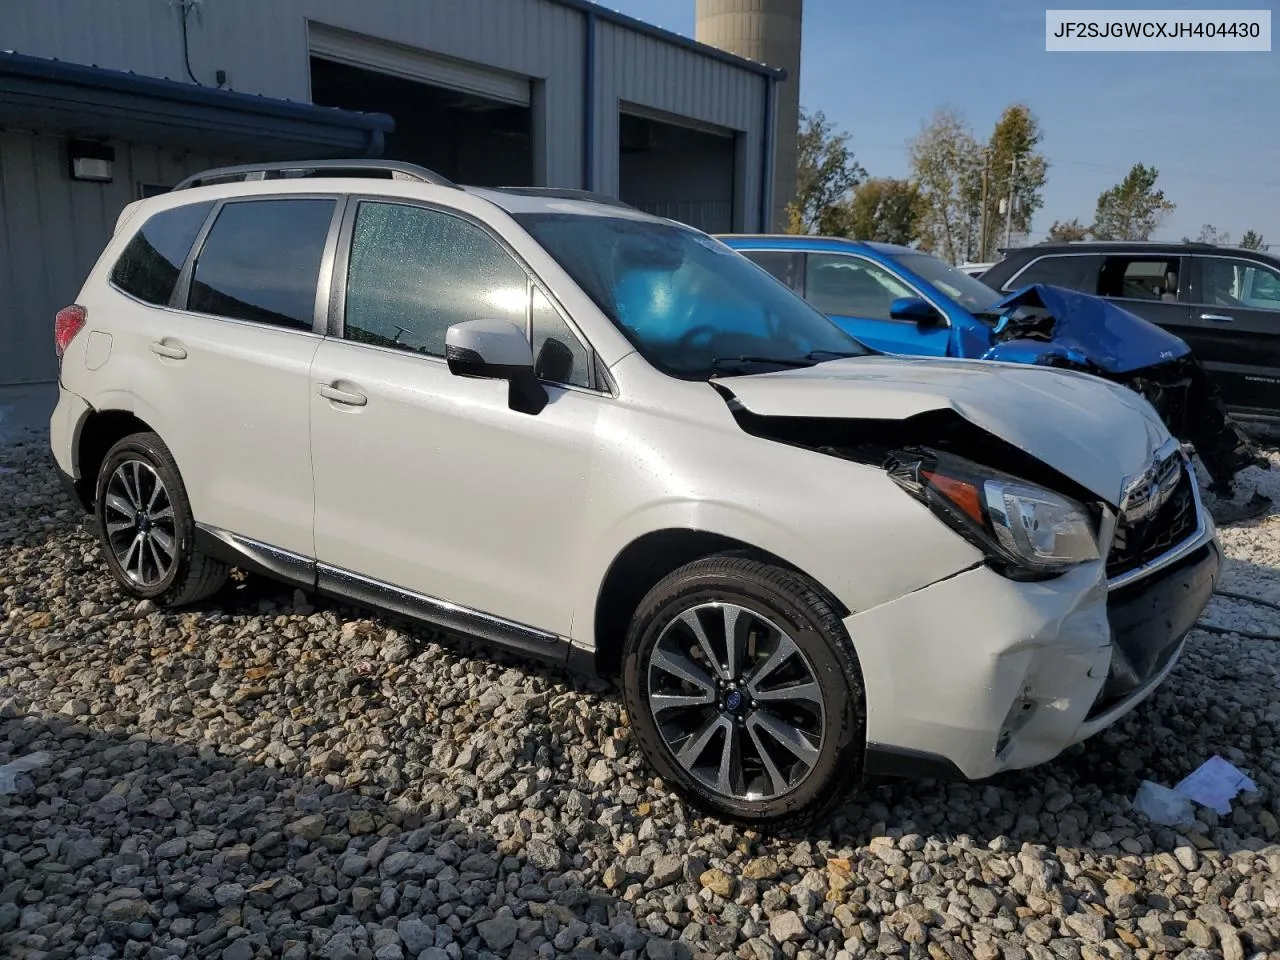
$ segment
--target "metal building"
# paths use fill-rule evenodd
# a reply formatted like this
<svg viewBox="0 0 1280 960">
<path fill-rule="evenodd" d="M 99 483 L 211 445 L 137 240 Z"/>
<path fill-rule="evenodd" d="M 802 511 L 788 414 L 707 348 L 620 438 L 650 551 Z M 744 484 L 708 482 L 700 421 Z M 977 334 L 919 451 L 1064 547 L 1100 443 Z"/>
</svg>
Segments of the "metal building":
<svg viewBox="0 0 1280 960">
<path fill-rule="evenodd" d="M 125 204 L 208 166 L 257 160 L 366 155 L 417 161 L 465 184 L 576 186 L 613 195 L 637 206 L 712 231 L 771 230 L 777 84 L 784 72 L 657 28 L 583 0 L 65 0 L 54 3 L 0 0 L 0 385 L 53 380 L 52 314 L 73 299 Z"/>
</svg>

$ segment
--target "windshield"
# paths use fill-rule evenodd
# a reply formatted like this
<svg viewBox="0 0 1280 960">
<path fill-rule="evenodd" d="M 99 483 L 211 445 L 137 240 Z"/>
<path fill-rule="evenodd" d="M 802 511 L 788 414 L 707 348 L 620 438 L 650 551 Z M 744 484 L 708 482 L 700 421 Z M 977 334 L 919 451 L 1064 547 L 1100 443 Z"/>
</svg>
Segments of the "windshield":
<svg viewBox="0 0 1280 960">
<path fill-rule="evenodd" d="M 931 255 L 916 253 L 897 255 L 896 260 L 902 265 L 936 287 L 971 313 L 986 311 L 1001 299 L 1001 294 L 975 278 Z"/>
<path fill-rule="evenodd" d="M 838 357 L 864 355 L 870 351 L 762 269 L 718 241 L 692 229 L 668 223 L 609 216 L 540 213 L 515 215 L 517 220 L 552 255 L 652 365 L 675 377 L 698 379 L 809 365 Z"/>
</svg>

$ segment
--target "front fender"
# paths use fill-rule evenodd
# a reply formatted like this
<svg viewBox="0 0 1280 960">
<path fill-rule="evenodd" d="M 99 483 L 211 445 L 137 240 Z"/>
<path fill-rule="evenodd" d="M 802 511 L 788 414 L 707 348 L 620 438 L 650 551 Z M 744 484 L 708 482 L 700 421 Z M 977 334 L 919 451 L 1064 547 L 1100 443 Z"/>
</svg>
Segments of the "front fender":
<svg viewBox="0 0 1280 960">
<path fill-rule="evenodd" d="M 594 540 L 583 568 L 599 574 L 585 582 L 576 600 L 571 635 L 580 646 L 596 648 L 594 629 L 597 605 L 610 569 L 627 548 L 647 535 L 672 530 L 684 530 L 721 536 L 775 556 L 810 577 L 849 610 L 866 610 L 981 563 L 982 553 L 944 527 L 927 509 L 901 492 L 887 480 L 889 499 L 863 524 L 854 513 L 829 517 L 825 525 L 797 522 L 808 511 L 801 510 L 789 517 L 774 511 L 753 509 L 731 500 L 671 498 L 653 502 L 626 514 Z"/>
</svg>

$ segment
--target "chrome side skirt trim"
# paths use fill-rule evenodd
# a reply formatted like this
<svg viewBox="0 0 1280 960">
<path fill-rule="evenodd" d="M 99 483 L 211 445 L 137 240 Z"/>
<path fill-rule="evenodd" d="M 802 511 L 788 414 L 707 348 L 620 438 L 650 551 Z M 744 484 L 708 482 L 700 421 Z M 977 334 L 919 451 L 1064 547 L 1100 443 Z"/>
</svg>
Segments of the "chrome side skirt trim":
<svg viewBox="0 0 1280 960">
<path fill-rule="evenodd" d="M 330 592 L 377 607 L 499 643 L 535 653 L 544 652 L 568 643 L 556 635 L 444 600 L 425 595 L 323 563 L 317 563 L 317 590 Z M 561 649 L 561 660 L 568 651 Z"/>
<path fill-rule="evenodd" d="M 548 632 L 441 599 L 428 596 L 368 577 L 208 525 L 197 524 L 196 537 L 197 549 L 226 563 L 360 605 L 375 608 L 471 636 L 560 665 L 568 664 L 573 649 L 569 640 Z M 579 650 L 573 660 L 577 667 L 586 667 L 584 651 Z"/>
</svg>

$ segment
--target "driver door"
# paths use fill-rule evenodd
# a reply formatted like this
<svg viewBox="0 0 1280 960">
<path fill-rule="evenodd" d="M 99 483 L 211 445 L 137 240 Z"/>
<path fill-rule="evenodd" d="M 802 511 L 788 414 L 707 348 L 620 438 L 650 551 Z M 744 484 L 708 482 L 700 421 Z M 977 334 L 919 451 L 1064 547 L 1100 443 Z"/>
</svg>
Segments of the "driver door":
<svg viewBox="0 0 1280 960">
<path fill-rule="evenodd" d="M 321 580 L 393 601 L 401 607 L 448 607 L 553 635 L 568 636 L 584 521 L 596 420 L 608 397 L 596 388 L 590 353 L 555 305 L 492 230 L 468 217 L 408 201 L 360 200 L 349 205 L 334 279 L 336 326 L 321 344 L 312 365 L 311 440 L 315 477 L 314 535 Z M 527 330 L 540 356 L 548 339 L 559 341 L 561 358 L 554 371 L 539 367 L 550 401 L 536 416 L 510 409 L 507 382 L 454 376 L 444 360 L 446 330 L 456 322 L 503 318 Z"/>
<path fill-rule="evenodd" d="M 902 297 L 920 297 L 919 293 L 884 267 L 863 257 L 849 254 L 808 253 L 805 270 L 804 295 L 811 304 L 829 316 L 846 332 L 875 349 L 891 353 L 942 357 L 948 354 L 950 331 L 945 318 L 939 313 L 937 323 L 930 325 L 894 319 L 890 316 L 890 306 L 895 299 Z"/>
</svg>

